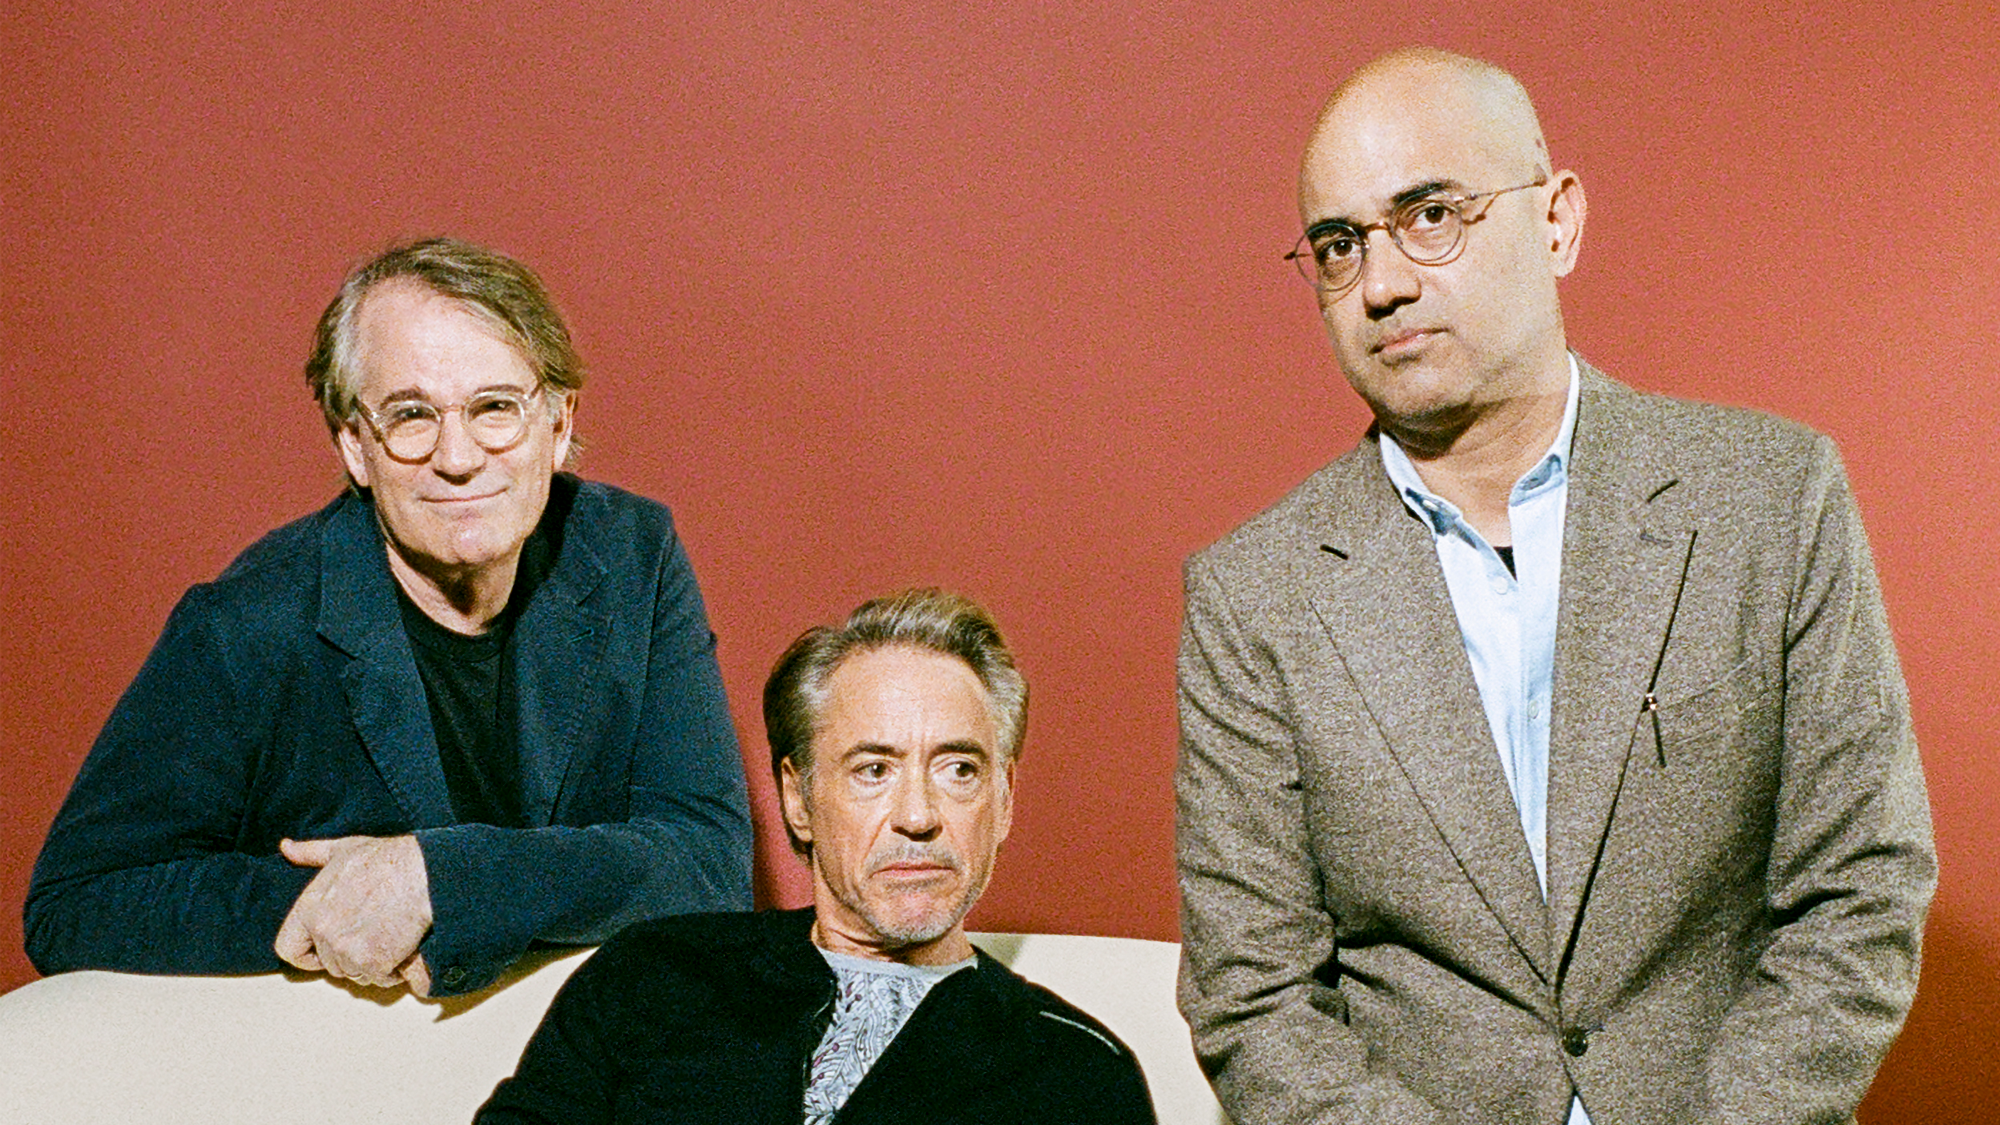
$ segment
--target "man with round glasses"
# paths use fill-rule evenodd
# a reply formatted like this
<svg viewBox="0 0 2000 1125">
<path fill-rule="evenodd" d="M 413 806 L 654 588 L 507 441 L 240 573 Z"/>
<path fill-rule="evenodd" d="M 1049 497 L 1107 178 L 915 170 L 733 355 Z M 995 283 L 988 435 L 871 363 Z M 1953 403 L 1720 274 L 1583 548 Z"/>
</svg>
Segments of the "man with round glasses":
<svg viewBox="0 0 2000 1125">
<path fill-rule="evenodd" d="M 1921 923 L 1936 879 L 1927 804 L 1905 693 L 1860 520 L 1831 442 L 1780 419 L 1634 393 L 1568 352 L 1556 284 L 1576 262 L 1586 205 L 1576 174 L 1553 166 L 1525 91 L 1495 66 L 1439 51 L 1412 48 L 1374 60 L 1340 86 L 1315 121 L 1298 179 L 1303 235 L 1289 256 L 1312 287 L 1340 368 L 1376 418 L 1359 446 L 1190 562 L 1179 674 L 1182 746 L 1177 778 L 1184 956 L 1180 998 L 1200 1055 L 1236 1125 L 1295 1122 L 1433 1125 L 1850 1121 L 1913 998 Z"/>
<path fill-rule="evenodd" d="M 454 239 L 398 245 L 352 272 L 321 318 L 307 373 L 353 487 L 320 512 L 270 533 L 212 582 L 191 589 L 94 746 L 42 850 L 26 907 L 27 951 L 42 972 L 87 968 L 170 973 L 237 973 L 294 966 L 369 985 L 442 995 L 483 988 L 534 943 L 596 943 L 634 920 L 748 906 L 750 830 L 742 769 L 701 598 L 665 507 L 559 471 L 570 457 L 582 368 L 560 316 L 533 273 L 513 259 Z"/>
</svg>

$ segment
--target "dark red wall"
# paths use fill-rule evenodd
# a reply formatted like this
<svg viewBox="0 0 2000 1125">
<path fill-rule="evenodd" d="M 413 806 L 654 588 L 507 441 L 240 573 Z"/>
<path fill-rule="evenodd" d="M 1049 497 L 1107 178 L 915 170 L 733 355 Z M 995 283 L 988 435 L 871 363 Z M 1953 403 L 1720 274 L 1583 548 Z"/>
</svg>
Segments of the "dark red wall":
<svg viewBox="0 0 2000 1125">
<path fill-rule="evenodd" d="M 88 743 L 186 585 L 212 576 L 259 533 L 328 499 L 340 475 L 298 372 L 312 321 L 349 263 L 397 237 L 448 231 L 501 246 L 540 268 L 569 312 L 594 373 L 581 416 L 589 473 L 673 503 L 707 592 L 744 741 L 758 758 L 757 691 L 769 660 L 801 627 L 904 583 L 944 583 L 989 602 L 1020 648 L 1037 693 L 1017 828 L 978 926 L 1175 937 L 1170 788 L 1179 561 L 1351 443 L 1365 419 L 1333 367 L 1307 292 L 1279 258 L 1296 234 L 1291 178 L 1309 116 L 1339 74 L 1387 47 L 1423 40 L 1494 58 L 1537 96 L 1558 161 L 1579 169 L 1592 203 L 1581 265 L 1564 290 L 1573 340 L 1593 361 L 1646 388 L 1767 407 L 1832 432 L 1843 445 L 1873 535 L 1929 766 L 1944 870 L 1919 1006 L 1869 1105 L 1877 1121 L 1984 1122 L 2000 1092 L 2000 855 L 1994 850 L 2000 573 L 1992 527 L 2000 315 L 1992 194 L 2000 173 L 2000 23 L 1986 3 L 1689 4 L 1681 14 L 1598 16 L 1550 2 L 1405 3 L 961 2 L 416 6 L 366 0 L 170 15 L 150 3 L 29 4 L 0 13 L 0 431 L 9 483 L 0 505 L 0 988 L 28 980 L 17 916 L 35 849 Z M 757 767 L 764 894 L 787 904 L 804 894 Z"/>
</svg>

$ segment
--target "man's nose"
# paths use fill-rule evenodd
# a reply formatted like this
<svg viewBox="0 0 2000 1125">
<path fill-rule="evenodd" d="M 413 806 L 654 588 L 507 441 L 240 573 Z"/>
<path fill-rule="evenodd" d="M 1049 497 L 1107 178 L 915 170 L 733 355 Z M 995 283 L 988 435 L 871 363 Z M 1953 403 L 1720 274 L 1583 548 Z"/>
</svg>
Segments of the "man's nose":
<svg viewBox="0 0 2000 1125">
<path fill-rule="evenodd" d="M 452 477 L 466 477 L 478 470 L 487 455 L 485 450 L 474 440 L 465 421 L 462 410 L 454 409 L 445 413 L 439 422 L 440 428 L 437 444 L 431 456 L 431 467 L 440 475 Z"/>
<path fill-rule="evenodd" d="M 920 773 L 913 773 L 902 780 L 895 792 L 892 810 L 892 826 L 898 833 L 911 838 L 926 838 L 935 834 L 939 828 L 938 795 L 929 777 Z"/>
<path fill-rule="evenodd" d="M 1386 231 L 1373 231 L 1368 235 L 1369 241 L 1357 283 L 1366 311 L 1370 317 L 1379 319 L 1421 295 L 1420 267 L 1406 255 Z"/>
</svg>

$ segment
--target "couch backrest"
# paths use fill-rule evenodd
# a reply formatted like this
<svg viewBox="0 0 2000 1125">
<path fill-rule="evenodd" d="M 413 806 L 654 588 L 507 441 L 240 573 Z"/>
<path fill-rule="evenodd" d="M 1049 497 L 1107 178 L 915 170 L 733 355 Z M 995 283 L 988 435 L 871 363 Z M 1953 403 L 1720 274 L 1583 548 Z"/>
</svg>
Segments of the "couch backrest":
<svg viewBox="0 0 2000 1125">
<path fill-rule="evenodd" d="M 975 944 L 1028 979 L 1043 985 L 1103 1022 L 1135 1052 L 1145 1073 L 1161 1125 L 1228 1125 L 1197 1063 L 1186 1024 L 1179 1016 L 1174 1000 L 1180 946 L 1174 943 L 1121 938 L 1039 934 L 972 934 Z"/>
<path fill-rule="evenodd" d="M 328 1125 L 466 1122 L 517 1060 L 552 997 L 590 951 L 532 954 L 494 987 L 472 996 L 435 1001 L 348 987 L 319 976 L 276 974 L 230 977 L 171 977 L 99 972 L 62 973 L 0 996 L 0 1125 Z M 984 949 L 1098 1017 L 1131 1045 L 1148 1074 L 1164 1125 L 1211 1125 L 1218 1120 L 1171 1000 L 1176 945 L 1127 939 L 992 934 L 974 936 Z"/>
<path fill-rule="evenodd" d="M 467 1122 L 500 1079 L 512 1073 L 524 1045 L 557 990 L 590 951 L 574 950 L 558 955 L 532 954 L 491 989 L 468 997 L 422 1002 L 406 993 L 351 988 L 317 975 L 265 974 L 228 977 L 168 977 L 90 971 L 56 975 L 0 996 L 0 1120 L 8 1125 L 107 1125 L 144 1122 L 165 1125 L 311 1125 L 362 1122 Z"/>
</svg>

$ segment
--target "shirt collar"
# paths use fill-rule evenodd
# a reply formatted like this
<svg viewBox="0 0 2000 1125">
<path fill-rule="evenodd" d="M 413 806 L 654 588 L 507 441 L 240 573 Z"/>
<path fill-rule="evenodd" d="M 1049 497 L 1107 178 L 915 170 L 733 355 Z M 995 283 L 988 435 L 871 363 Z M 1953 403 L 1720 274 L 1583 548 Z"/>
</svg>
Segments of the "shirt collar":
<svg viewBox="0 0 2000 1125">
<path fill-rule="evenodd" d="M 976 965 L 976 954 L 955 962 L 938 965 L 917 965 L 877 959 L 869 959 L 841 953 L 815 946 L 835 973 L 856 973 L 904 977 L 912 979 L 934 981 Z"/>
<path fill-rule="evenodd" d="M 1409 456 L 1387 432 L 1381 432 L 1379 445 L 1380 453 L 1387 474 L 1410 510 L 1432 527 L 1435 533 L 1442 534 L 1462 519 L 1462 513 L 1455 506 L 1426 487 Z M 1546 454 L 1517 481 L 1509 502 L 1518 502 L 1545 489 L 1566 484 L 1567 464 L 1570 458 L 1579 397 L 1580 375 L 1576 358 L 1572 352 L 1568 356 L 1570 373 L 1564 417 L 1558 432 Z"/>
</svg>

